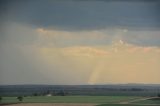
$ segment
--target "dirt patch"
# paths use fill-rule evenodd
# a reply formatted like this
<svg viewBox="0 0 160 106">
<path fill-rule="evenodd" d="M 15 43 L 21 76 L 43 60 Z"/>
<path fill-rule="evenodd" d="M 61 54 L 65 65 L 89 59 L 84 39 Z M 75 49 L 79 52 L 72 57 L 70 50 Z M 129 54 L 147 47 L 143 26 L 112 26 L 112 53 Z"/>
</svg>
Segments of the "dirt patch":
<svg viewBox="0 0 160 106">
<path fill-rule="evenodd" d="M 22 104 L 17 104 L 3 105 L 4 106 L 96 106 L 96 104 L 92 104 L 82 103 L 20 103 Z M 1 106 L 2 106 L 2 105 L 1 104 Z"/>
</svg>

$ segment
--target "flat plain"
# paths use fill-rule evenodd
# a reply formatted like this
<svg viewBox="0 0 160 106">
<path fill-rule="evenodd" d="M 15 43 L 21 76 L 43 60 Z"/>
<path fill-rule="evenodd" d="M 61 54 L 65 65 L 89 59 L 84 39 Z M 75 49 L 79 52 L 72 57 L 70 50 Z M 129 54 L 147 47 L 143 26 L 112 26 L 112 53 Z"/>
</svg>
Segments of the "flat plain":
<svg viewBox="0 0 160 106">
<path fill-rule="evenodd" d="M 156 106 L 160 106 L 160 101 L 156 99 L 157 100 L 148 100 L 147 97 L 128 96 L 48 96 L 38 96 L 34 97 L 32 96 L 30 97 L 23 97 L 23 101 L 22 102 L 18 101 L 17 97 L 3 97 L 3 99 L 1 101 L 1 105 L 12 106 L 142 106 L 140 105 L 147 106 L 151 106 L 149 105 Z"/>
</svg>

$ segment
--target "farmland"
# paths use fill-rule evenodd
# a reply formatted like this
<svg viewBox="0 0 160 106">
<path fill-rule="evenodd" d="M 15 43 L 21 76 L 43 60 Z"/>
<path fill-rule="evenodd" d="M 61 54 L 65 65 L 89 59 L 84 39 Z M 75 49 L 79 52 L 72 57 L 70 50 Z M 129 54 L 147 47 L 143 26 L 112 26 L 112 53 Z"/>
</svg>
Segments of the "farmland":
<svg viewBox="0 0 160 106">
<path fill-rule="evenodd" d="M 144 105 L 152 104 L 154 106 L 158 106 L 160 103 L 160 101 L 156 102 L 154 102 L 154 100 L 144 100 L 142 99 L 146 97 L 129 96 L 49 96 L 51 97 L 43 96 L 39 96 L 35 97 L 25 97 L 24 96 L 23 101 L 19 101 L 16 97 L 3 97 L 3 101 L 2 99 L 1 104 L 10 104 L 12 106 L 36 106 L 40 104 L 42 105 L 55 106 L 138 106 L 143 104 Z M 135 99 L 137 102 L 132 102 L 130 101 L 134 101 Z M 127 102 L 128 103 L 123 103 L 123 102 Z M 138 102 L 137 100 L 141 100 L 139 101 Z M 149 101 L 151 102 L 148 102 Z"/>
<path fill-rule="evenodd" d="M 0 86 L 0 95 L 1 99 L 0 102 L 1 105 L 16 106 L 133 106 L 146 105 L 159 106 L 160 102 L 160 100 L 157 96 L 157 94 L 159 94 L 160 89 L 160 85 L 11 85 L 9 86 Z M 23 97 L 22 101 L 16 98 L 18 97 Z"/>
<path fill-rule="evenodd" d="M 129 96 L 54 96 L 48 97 L 42 96 L 38 96 L 36 97 L 24 97 L 23 101 L 21 102 L 26 103 L 97 103 L 95 104 L 100 103 L 119 103 L 119 102 L 131 100 L 140 98 L 141 97 Z M 5 103 L 19 103 L 18 99 L 15 97 L 4 97 L 2 101 L 0 102 Z"/>
</svg>

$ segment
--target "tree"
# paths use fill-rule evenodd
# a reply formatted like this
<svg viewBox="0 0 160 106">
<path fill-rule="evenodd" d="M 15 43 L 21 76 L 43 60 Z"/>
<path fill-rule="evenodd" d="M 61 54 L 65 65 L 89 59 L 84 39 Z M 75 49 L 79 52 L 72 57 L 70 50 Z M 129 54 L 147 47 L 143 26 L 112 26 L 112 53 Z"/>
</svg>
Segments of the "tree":
<svg viewBox="0 0 160 106">
<path fill-rule="evenodd" d="M 158 96 L 159 97 L 160 97 L 160 93 L 156 95 Z"/>
<path fill-rule="evenodd" d="M 0 96 L 0 102 L 1 102 L 3 98 Z"/>
<path fill-rule="evenodd" d="M 38 96 L 38 93 L 34 93 L 33 96 Z"/>
<path fill-rule="evenodd" d="M 22 96 L 18 96 L 17 99 L 22 102 L 23 101 L 23 97 Z"/>
<path fill-rule="evenodd" d="M 64 90 L 62 90 L 58 92 L 57 95 L 61 96 L 65 96 L 65 94 Z"/>
</svg>

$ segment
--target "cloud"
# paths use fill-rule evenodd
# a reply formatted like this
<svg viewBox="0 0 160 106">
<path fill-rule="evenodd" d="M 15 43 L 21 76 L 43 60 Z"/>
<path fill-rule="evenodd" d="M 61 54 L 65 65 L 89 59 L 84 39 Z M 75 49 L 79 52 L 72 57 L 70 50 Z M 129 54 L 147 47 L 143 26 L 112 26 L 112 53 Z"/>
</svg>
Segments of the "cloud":
<svg viewBox="0 0 160 106">
<path fill-rule="evenodd" d="M 42 38 L 42 39 L 49 40 L 49 42 L 52 41 L 58 45 L 64 47 L 62 46 L 79 45 L 103 45 L 110 44 L 115 41 L 122 39 L 124 41 L 129 43 L 130 44 L 141 46 L 160 46 L 160 35 L 159 37 L 160 31 L 143 31 L 130 30 L 126 28 L 116 28 L 100 30 L 93 30 L 75 31 L 70 31 L 51 29 L 37 28 L 36 31 Z"/>
<path fill-rule="evenodd" d="M 53 45 L 64 47 L 64 46 L 79 45 L 88 45 L 103 44 L 110 43 L 111 36 L 105 32 L 102 31 L 104 30 L 100 30 L 84 31 L 65 31 L 53 29 L 48 30 L 48 29 L 41 28 L 37 28 L 36 31 L 39 35 L 40 38 L 43 39 L 48 40 L 48 42 L 50 42 L 54 43 Z"/>
<path fill-rule="evenodd" d="M 79 38 L 84 37 L 87 39 L 87 38 L 98 39 L 104 39 L 102 38 L 106 37 L 104 33 L 105 32 L 99 31 L 101 30 L 86 31 L 66 31 L 58 30 L 54 29 L 56 30 L 52 29 L 53 30 L 49 29 L 51 30 L 40 28 L 38 28 L 37 31 L 40 35 L 52 37 L 59 37 L 67 39 L 75 39 Z"/>
<path fill-rule="evenodd" d="M 153 34 L 153 39 L 159 40 L 158 31 L 154 32 L 144 33 L 136 31 L 132 32 L 129 29 L 127 32 L 122 29 L 91 30 L 79 31 L 71 31 L 52 29 L 46 29 L 42 27 L 39 28 L 23 24 L 15 23 L 9 23 L 2 27 L 6 30 L 3 30 L 3 36 L 0 36 L 1 41 L 0 44 L 0 68 L 1 72 L 0 76 L 0 83 L 3 84 L 69 84 L 85 84 L 114 83 L 159 83 L 160 81 L 159 75 L 160 63 L 160 47 L 157 45 L 148 45 L 139 45 L 135 43 L 130 43 L 131 38 L 133 33 L 139 34 L 139 36 L 133 36 L 134 40 L 138 39 L 140 41 L 148 41 Z"/>
<path fill-rule="evenodd" d="M 134 82 L 143 83 L 158 83 L 160 80 L 158 76 L 160 73 L 158 70 L 160 69 L 159 64 L 160 55 L 159 57 L 160 49 L 159 47 L 146 47 L 129 44 L 121 40 L 110 45 L 94 46 L 77 46 L 73 47 L 55 48 L 40 48 L 41 52 L 44 56 L 49 56 L 46 61 L 49 61 L 49 64 L 52 64 L 57 57 L 57 54 L 60 54 L 60 58 L 59 56 L 58 59 L 60 62 L 68 60 L 71 63 L 70 70 L 75 70 L 77 71 L 73 75 L 77 73 L 82 74 L 81 78 L 83 78 L 84 76 L 85 81 L 90 84 L 107 83 L 136 83 Z M 113 48 L 116 48 L 116 53 Z M 63 71 L 68 73 L 69 71 L 65 70 L 67 71 Z M 61 66 L 60 69 L 64 69 Z M 87 78 L 85 75 L 87 72 Z M 61 57 L 62 55 L 63 59 Z M 125 75 L 126 77 L 123 76 Z"/>
<path fill-rule="evenodd" d="M 34 1 L 21 1 L 21 2 L 17 0 L 13 2 L 6 0 L 1 3 L 2 5 L 3 10 L 1 16 L 3 17 L 3 21 L 8 21 L 26 24 L 32 25 L 33 26 L 49 28 L 55 28 L 65 30 L 91 30 L 102 29 L 118 27 L 129 27 L 130 29 L 134 29 L 138 30 L 141 29 L 150 30 L 154 29 L 158 30 L 160 26 L 159 21 L 159 19 L 160 15 L 158 14 L 160 5 L 159 1 L 155 0 L 153 1 L 147 2 L 143 0 L 137 1 L 126 1 L 124 0 L 120 2 L 118 1 L 112 1 L 106 2 L 99 0 L 101 1 L 95 0 L 97 1 L 71 1 L 73 0 L 65 1 L 54 1 L 48 0 L 42 1 L 44 0 Z"/>
<path fill-rule="evenodd" d="M 160 46 L 160 42 L 159 44 L 160 40 L 160 38 L 159 34 L 160 36 L 160 31 L 156 30 L 158 31 L 151 31 L 147 30 L 145 31 L 141 30 L 141 31 L 128 30 L 128 31 L 125 35 L 124 33 L 123 40 L 124 40 L 132 44 L 138 45 L 141 46 Z"/>
<path fill-rule="evenodd" d="M 1 41 L 0 43 L 12 43 L 22 45 L 30 45 L 28 44 L 32 45 L 37 38 L 37 34 L 38 35 L 35 30 L 35 29 L 27 25 L 18 23 L 10 22 L 6 22 L 8 23 L 5 23 L 2 27 L 3 30 L 1 30 L 2 34 L 1 36 L 0 34 Z"/>
<path fill-rule="evenodd" d="M 81 46 L 78 46 L 80 47 L 74 47 L 64 48 L 63 50 L 66 55 L 77 56 L 86 56 L 90 57 L 101 56 L 106 56 L 110 53 L 105 50 L 99 49 L 93 47 L 89 47 L 83 46 L 85 47 Z"/>
</svg>

